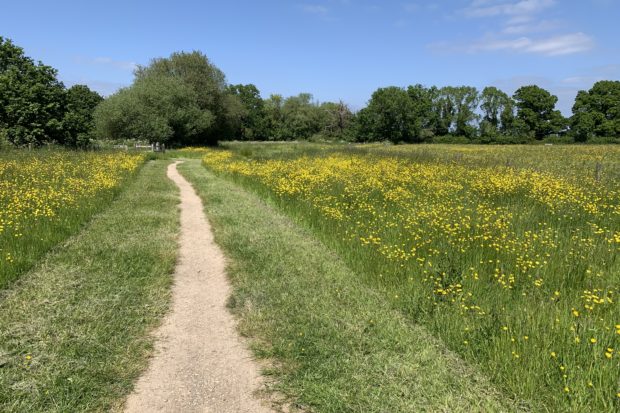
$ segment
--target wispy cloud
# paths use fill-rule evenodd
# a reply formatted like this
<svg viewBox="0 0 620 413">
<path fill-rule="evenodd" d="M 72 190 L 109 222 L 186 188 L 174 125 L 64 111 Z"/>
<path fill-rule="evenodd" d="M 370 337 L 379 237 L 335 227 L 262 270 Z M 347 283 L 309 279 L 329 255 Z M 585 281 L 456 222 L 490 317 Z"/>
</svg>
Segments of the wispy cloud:
<svg viewBox="0 0 620 413">
<path fill-rule="evenodd" d="M 525 16 L 539 13 L 546 9 L 550 8 L 556 4 L 556 0 L 524 0 L 509 2 L 499 2 L 492 0 L 473 0 L 468 7 L 464 9 L 464 14 L 469 17 L 482 17 L 505 16 Z"/>
<path fill-rule="evenodd" d="M 531 53 L 546 56 L 562 56 L 585 52 L 594 48 L 595 42 L 592 36 L 581 32 L 562 33 L 561 28 L 566 25 L 562 20 L 545 18 L 549 14 L 549 10 L 558 4 L 558 0 L 471 0 L 465 8 L 460 10 L 459 15 L 468 20 L 481 19 L 490 20 L 495 23 L 496 29 L 486 33 L 481 39 L 473 40 L 468 43 L 455 46 L 445 42 L 431 45 L 432 49 L 439 50 L 448 48 L 468 53 L 489 52 L 500 52 Z M 546 32 L 548 36 L 533 36 L 534 34 Z"/>
<path fill-rule="evenodd" d="M 620 80 L 620 64 L 608 64 L 610 65 L 599 66 L 591 68 L 585 72 L 574 76 L 567 77 L 561 80 L 561 83 L 567 85 L 576 85 L 580 86 L 584 89 L 597 82 L 603 80 Z"/>
<path fill-rule="evenodd" d="M 77 63 L 93 65 L 102 65 L 112 67 L 120 70 L 129 71 L 134 71 L 137 67 L 137 63 L 130 61 L 126 61 L 118 60 L 108 57 L 94 57 L 96 58 L 79 56 L 74 59 Z"/>
<path fill-rule="evenodd" d="M 313 14 L 322 16 L 326 16 L 329 12 L 329 10 L 326 6 L 318 4 L 305 4 L 301 6 L 302 11 L 309 14 Z"/>
<path fill-rule="evenodd" d="M 588 51 L 593 48 L 594 42 L 592 38 L 584 33 L 579 32 L 570 34 L 558 35 L 546 38 L 534 39 L 527 37 L 522 37 L 514 39 L 491 39 L 475 43 L 466 48 L 466 52 L 495 51 L 513 51 L 527 53 L 534 53 L 549 56 L 555 56 L 566 55 Z"/>
<path fill-rule="evenodd" d="M 562 22 L 555 20 L 542 20 L 535 22 L 530 23 L 528 22 L 522 22 L 518 23 L 506 24 L 502 30 L 502 33 L 510 35 L 520 35 L 530 33 L 537 33 L 551 31 L 556 29 L 562 27 Z"/>
</svg>

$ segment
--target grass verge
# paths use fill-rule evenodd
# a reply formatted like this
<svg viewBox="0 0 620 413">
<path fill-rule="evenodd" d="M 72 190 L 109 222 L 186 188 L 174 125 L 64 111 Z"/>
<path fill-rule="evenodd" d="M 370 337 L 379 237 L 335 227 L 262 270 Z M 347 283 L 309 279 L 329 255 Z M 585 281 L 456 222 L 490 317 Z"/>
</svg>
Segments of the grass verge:
<svg viewBox="0 0 620 413">
<path fill-rule="evenodd" d="M 273 391 L 285 395 L 288 401 L 304 410 L 325 412 L 496 411 L 513 411 L 517 408 L 493 388 L 486 379 L 448 350 L 421 326 L 410 323 L 375 291 L 366 287 L 341 259 L 319 242 L 307 231 L 293 224 L 290 219 L 252 194 L 204 169 L 198 161 L 191 160 L 179 166 L 180 172 L 192 183 L 205 204 L 205 208 L 214 228 L 216 239 L 231 260 L 228 270 L 234 289 L 229 305 L 240 318 L 240 332 L 252 339 L 253 350 L 257 356 L 270 362 L 265 372 L 275 379 L 271 385 Z"/>
<path fill-rule="evenodd" d="M 0 295 L 0 412 L 40 411 L 53 412 L 101 411 L 119 408 L 125 395 L 131 390 L 134 381 L 145 367 L 152 348 L 152 339 L 149 335 L 169 306 L 169 288 L 176 255 L 176 235 L 178 230 L 177 189 L 165 174 L 166 161 L 156 161 L 145 164 L 136 178 L 108 209 L 93 218 L 83 230 L 47 255 L 40 264 L 27 273 L 11 288 Z"/>
</svg>

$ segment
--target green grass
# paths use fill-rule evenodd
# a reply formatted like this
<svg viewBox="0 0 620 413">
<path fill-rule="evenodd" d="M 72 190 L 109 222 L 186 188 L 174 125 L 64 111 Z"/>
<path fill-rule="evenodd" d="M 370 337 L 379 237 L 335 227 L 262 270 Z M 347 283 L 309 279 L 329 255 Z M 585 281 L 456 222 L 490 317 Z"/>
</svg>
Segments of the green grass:
<svg viewBox="0 0 620 413">
<path fill-rule="evenodd" d="M 176 237 L 178 229 L 177 188 L 165 175 L 166 161 L 153 161 L 143 166 L 135 180 L 106 210 L 97 215 L 77 234 L 55 248 L 0 297 L 0 412 L 58 412 L 103 411 L 118 408 L 147 364 L 147 359 L 152 351 L 152 338 L 149 334 L 167 310 L 170 297 L 171 272 L 176 258 Z"/>
<path fill-rule="evenodd" d="M 265 374 L 272 377 L 271 387 L 274 392 L 284 395 L 289 404 L 311 411 L 328 412 L 516 411 L 515 403 L 496 391 L 482 375 L 450 351 L 423 327 L 409 321 L 375 290 L 367 287 L 339 256 L 317 240 L 312 233 L 299 227 L 276 208 L 238 186 L 207 171 L 195 160 L 180 165 L 179 170 L 193 185 L 203 200 L 207 214 L 214 228 L 216 239 L 230 259 L 229 272 L 234 289 L 229 305 L 240 319 L 240 331 L 250 338 L 255 354 L 269 364 Z"/>
<path fill-rule="evenodd" d="M 420 323 L 460 357 L 475 365 L 509 397 L 527 402 L 534 411 L 617 411 L 620 401 L 620 308 L 619 211 L 620 203 L 620 151 L 617 147 L 553 146 L 494 147 L 442 145 L 360 145 L 326 146 L 254 144 L 229 144 L 235 155 L 229 159 L 214 153 L 207 164 L 232 181 L 268 200 L 323 242 L 358 275 L 358 281 L 382 297 L 386 304 L 411 323 Z M 338 284 L 316 280 L 317 288 L 337 288 Z"/>
<path fill-rule="evenodd" d="M 130 155 L 118 152 L 83 152 L 58 149 L 50 150 L 41 149 L 33 151 L 13 150 L 0 152 L 0 290 L 8 287 L 25 271 L 31 268 L 51 248 L 79 231 L 92 216 L 107 207 L 131 180 L 143 162 L 143 156 L 138 154 Z"/>
</svg>

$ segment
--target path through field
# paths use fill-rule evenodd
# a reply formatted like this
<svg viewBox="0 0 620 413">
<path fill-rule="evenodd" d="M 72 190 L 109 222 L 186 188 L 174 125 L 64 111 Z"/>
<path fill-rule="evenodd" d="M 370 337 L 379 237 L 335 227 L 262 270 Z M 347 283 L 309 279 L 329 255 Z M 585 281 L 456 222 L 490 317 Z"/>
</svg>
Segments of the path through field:
<svg viewBox="0 0 620 413">
<path fill-rule="evenodd" d="M 181 209 L 180 259 L 175 272 L 172 309 L 156 333 L 156 352 L 147 371 L 139 380 L 134 391 L 127 400 L 126 412 L 271 412 L 252 394 L 260 385 L 259 373 L 248 350 L 244 348 L 236 332 L 234 319 L 224 305 L 230 293 L 230 287 L 225 274 L 225 262 L 222 252 L 214 242 L 210 226 L 204 215 L 202 202 L 188 182 L 177 171 L 175 163 L 168 166 L 168 176 L 180 187 Z"/>
</svg>

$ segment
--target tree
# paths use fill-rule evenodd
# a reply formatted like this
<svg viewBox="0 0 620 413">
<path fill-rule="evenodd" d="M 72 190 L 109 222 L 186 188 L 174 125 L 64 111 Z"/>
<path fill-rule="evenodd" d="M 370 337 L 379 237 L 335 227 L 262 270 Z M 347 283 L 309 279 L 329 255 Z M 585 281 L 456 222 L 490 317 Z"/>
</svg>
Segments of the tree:
<svg viewBox="0 0 620 413">
<path fill-rule="evenodd" d="M 517 118 L 524 123 L 527 127 L 534 135 L 536 139 L 542 139 L 551 134 L 557 134 L 565 127 L 565 120 L 559 111 L 554 109 L 558 99 L 556 96 L 552 95 L 546 90 L 534 85 L 520 87 L 513 96 L 516 102 L 517 110 Z"/>
<path fill-rule="evenodd" d="M 63 129 L 65 134 L 64 143 L 72 147 L 85 146 L 89 141 L 89 135 L 94 126 L 93 117 L 93 113 L 98 104 L 103 101 L 103 97 L 96 92 L 91 90 L 85 85 L 74 85 L 66 91 L 66 111 L 63 118 Z"/>
<path fill-rule="evenodd" d="M 437 118 L 433 109 L 433 100 L 437 93 L 437 88 L 433 86 L 429 89 L 419 84 L 412 86 L 408 86 L 407 93 L 413 104 L 413 108 L 412 109 L 417 122 L 418 132 L 417 140 L 420 141 L 434 134 L 434 130 Z"/>
<path fill-rule="evenodd" d="M 416 119 L 414 103 L 405 90 L 399 87 L 391 86 L 393 87 L 379 88 L 373 93 L 368 106 L 361 111 L 358 116 L 360 139 L 370 141 L 382 140 L 386 139 L 395 142 L 412 142 L 417 140 L 420 135 L 420 122 Z"/>
<path fill-rule="evenodd" d="M 333 138 L 344 139 L 346 138 L 352 123 L 353 115 L 348 106 L 341 100 L 337 103 L 331 102 L 325 102 L 319 106 L 323 116 L 321 121 L 324 134 L 328 137 Z"/>
<path fill-rule="evenodd" d="M 236 133 L 242 140 L 264 140 L 268 138 L 267 122 L 266 117 L 265 104 L 256 85 L 251 84 L 245 85 L 239 84 L 229 86 L 228 89 L 232 95 L 237 96 L 243 107 L 243 112 L 240 121 L 240 127 Z"/>
<path fill-rule="evenodd" d="M 63 143 L 65 136 L 63 129 L 63 120 L 65 108 L 65 95 L 64 86 L 56 77 L 56 70 L 39 62 L 35 63 L 31 58 L 25 56 L 22 48 L 15 46 L 10 40 L 0 37 L 0 127 L 5 130 L 6 138 L 15 145 L 22 145 L 30 143 L 37 145 L 54 141 Z"/>
<path fill-rule="evenodd" d="M 453 125 L 456 115 L 456 109 L 454 101 L 451 94 L 451 87 L 444 87 L 440 89 L 436 89 L 433 99 L 433 111 L 435 114 L 435 134 L 440 136 L 449 134 L 453 129 Z"/>
<path fill-rule="evenodd" d="M 265 128 L 268 139 L 273 140 L 282 139 L 283 135 L 282 126 L 283 116 L 282 112 L 284 99 L 283 99 L 282 95 L 276 94 L 272 94 L 269 98 L 264 100 L 265 120 Z"/>
<path fill-rule="evenodd" d="M 584 141 L 591 137 L 597 136 L 616 137 L 620 137 L 620 81 L 599 81 L 588 91 L 581 91 L 577 94 L 573 108 L 572 107 L 573 116 L 571 120 L 572 129 L 576 140 L 580 141 Z"/>
<path fill-rule="evenodd" d="M 312 95 L 308 93 L 300 93 L 299 95 L 286 98 L 283 103 L 281 112 L 282 114 L 281 137 L 285 139 L 307 139 L 318 133 L 322 130 L 322 114 L 318 106 L 312 103 Z"/>
<path fill-rule="evenodd" d="M 174 77 L 160 76 L 150 76 L 136 80 L 132 86 L 121 90 L 107 99 L 98 106 L 94 115 L 96 135 L 102 139 L 144 139 L 154 142 L 182 145 L 196 145 L 205 143 L 204 137 L 212 128 L 216 118 L 210 111 L 202 109 L 198 104 L 196 93 L 193 89 L 180 79 Z"/>
<path fill-rule="evenodd" d="M 478 104 L 479 96 L 477 89 L 475 87 L 462 86 L 458 87 L 449 88 L 451 97 L 454 101 L 454 106 L 456 110 L 455 117 L 455 127 L 454 134 L 458 136 L 465 136 L 471 139 L 475 134 L 476 130 L 473 124 L 477 119 L 478 117 L 475 112 Z"/>
<path fill-rule="evenodd" d="M 186 90 L 191 90 L 195 105 L 199 110 L 209 114 L 204 116 L 212 118 L 208 129 L 201 128 L 200 136 L 193 134 L 190 140 L 198 144 L 216 144 L 217 140 L 233 136 L 240 124 L 240 120 L 243 115 L 243 106 L 237 97 L 231 94 L 227 88 L 226 79 L 224 73 L 209 61 L 205 55 L 198 51 L 188 52 L 177 52 L 170 55 L 170 57 L 153 59 L 148 66 L 139 66 L 135 73 L 135 83 L 149 79 L 159 81 L 165 79 L 176 79 L 184 85 Z"/>
<path fill-rule="evenodd" d="M 495 87 L 486 87 L 482 92 L 480 98 L 480 108 L 482 111 L 481 134 L 484 136 L 494 136 L 501 132 L 507 133 L 512 126 L 514 119 L 514 102 L 507 94 Z"/>
<path fill-rule="evenodd" d="M 447 86 L 436 91 L 433 101 L 433 110 L 436 114 L 435 125 L 435 132 L 439 135 L 446 135 L 450 133 L 459 136 L 466 136 L 471 138 L 475 133 L 475 129 L 472 124 L 477 118 L 475 111 L 478 101 L 478 93 L 476 88 L 464 86 L 456 87 Z"/>
</svg>

